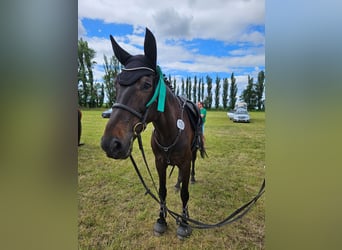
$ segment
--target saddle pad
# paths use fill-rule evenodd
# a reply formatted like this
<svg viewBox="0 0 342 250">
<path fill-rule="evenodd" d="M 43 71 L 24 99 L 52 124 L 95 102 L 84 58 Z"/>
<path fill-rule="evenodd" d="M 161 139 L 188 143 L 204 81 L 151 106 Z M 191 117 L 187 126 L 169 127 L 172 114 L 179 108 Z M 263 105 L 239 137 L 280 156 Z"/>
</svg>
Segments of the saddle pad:
<svg viewBox="0 0 342 250">
<path fill-rule="evenodd" d="M 201 130 L 202 124 L 202 120 L 200 115 L 200 111 L 197 105 L 195 104 L 191 101 L 186 99 L 186 98 L 178 96 L 178 97 L 181 101 L 183 104 L 185 101 L 185 109 L 188 115 L 191 125 L 192 128 L 195 132 L 195 134 L 201 134 L 202 132 L 202 128 Z"/>
</svg>

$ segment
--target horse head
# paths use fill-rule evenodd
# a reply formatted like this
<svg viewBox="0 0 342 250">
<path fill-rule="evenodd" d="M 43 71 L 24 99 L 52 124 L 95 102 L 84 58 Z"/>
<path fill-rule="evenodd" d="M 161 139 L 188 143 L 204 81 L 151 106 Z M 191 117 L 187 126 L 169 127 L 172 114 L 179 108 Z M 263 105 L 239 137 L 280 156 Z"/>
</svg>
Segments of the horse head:
<svg viewBox="0 0 342 250">
<path fill-rule="evenodd" d="M 137 133 L 139 133 L 144 129 L 146 124 L 149 120 L 148 108 L 146 104 L 151 100 L 155 90 L 158 77 L 157 68 L 157 54 L 156 41 L 154 36 L 149 29 L 146 28 L 144 47 L 144 55 L 132 55 L 119 46 L 119 45 L 111 35 L 110 38 L 114 53 L 118 60 L 124 67 L 121 73 L 117 75 L 115 82 L 116 94 L 116 102 L 113 106 L 112 113 L 104 131 L 101 141 L 101 147 L 106 152 L 107 156 L 116 159 L 125 159 L 130 155 L 132 148 L 133 142 L 136 137 Z"/>
</svg>

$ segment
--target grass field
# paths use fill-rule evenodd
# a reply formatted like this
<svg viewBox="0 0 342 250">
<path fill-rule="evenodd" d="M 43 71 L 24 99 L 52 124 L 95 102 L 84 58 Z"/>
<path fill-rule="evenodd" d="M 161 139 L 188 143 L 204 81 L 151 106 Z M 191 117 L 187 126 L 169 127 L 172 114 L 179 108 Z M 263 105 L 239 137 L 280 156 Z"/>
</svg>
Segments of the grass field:
<svg viewBox="0 0 342 250">
<path fill-rule="evenodd" d="M 78 151 L 78 171 L 79 183 L 78 187 L 79 211 L 79 249 L 264 249 L 265 233 L 265 195 L 261 197 L 253 208 L 242 219 L 223 227 L 212 229 L 194 229 L 191 236 L 184 240 L 179 240 L 176 235 L 177 225 L 171 216 L 167 216 L 168 230 L 162 237 L 154 236 L 153 227 L 159 213 L 159 205 L 149 195 L 144 195 L 145 191 L 129 159 L 125 160 L 115 160 L 107 158 L 100 147 L 100 141 L 105 125 L 108 120 L 101 117 L 102 110 L 83 110 L 81 142 L 86 143 Z M 208 111 L 205 130 L 206 142 L 206 148 L 209 158 L 203 159 L 199 157 L 196 163 L 196 184 L 190 186 L 189 214 L 191 218 L 207 223 L 216 223 L 227 217 L 233 211 L 254 197 L 259 190 L 265 175 L 265 112 L 251 112 L 251 123 L 246 124 L 233 122 L 227 118 L 226 111 Z M 177 170 L 167 181 L 168 194 L 167 199 L 167 207 L 176 212 L 181 213 L 181 203 L 180 194 L 174 191 L 174 186 L 177 176 Z M 143 143 L 154 180 L 158 181 L 157 174 L 154 168 L 154 160 L 150 145 L 150 138 L 153 127 L 149 125 L 143 135 Z M 148 186 L 154 191 L 151 181 L 143 164 L 136 142 L 134 143 L 133 155 L 139 166 Z"/>
</svg>

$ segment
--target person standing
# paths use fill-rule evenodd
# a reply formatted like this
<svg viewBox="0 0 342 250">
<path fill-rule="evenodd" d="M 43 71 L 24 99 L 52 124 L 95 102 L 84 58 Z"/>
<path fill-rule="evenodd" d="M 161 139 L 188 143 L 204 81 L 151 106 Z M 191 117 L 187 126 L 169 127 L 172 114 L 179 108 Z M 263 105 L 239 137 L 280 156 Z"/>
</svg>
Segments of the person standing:
<svg viewBox="0 0 342 250">
<path fill-rule="evenodd" d="M 207 111 L 204 107 L 204 106 L 203 102 L 199 101 L 201 102 L 198 102 L 198 106 L 200 110 L 200 114 L 202 119 L 202 133 L 203 143 L 205 138 L 204 135 L 204 128 L 206 120 Z"/>
</svg>

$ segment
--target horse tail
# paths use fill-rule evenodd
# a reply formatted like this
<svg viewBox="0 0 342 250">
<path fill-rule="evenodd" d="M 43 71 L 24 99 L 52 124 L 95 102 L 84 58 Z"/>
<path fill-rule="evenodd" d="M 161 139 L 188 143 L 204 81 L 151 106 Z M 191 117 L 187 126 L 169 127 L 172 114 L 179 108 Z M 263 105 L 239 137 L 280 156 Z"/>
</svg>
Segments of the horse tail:
<svg viewBox="0 0 342 250">
<path fill-rule="evenodd" d="M 202 158 L 208 157 L 204 146 L 203 131 L 203 121 L 200 114 L 200 111 L 197 105 L 190 101 L 185 99 L 182 97 L 178 96 L 179 100 L 184 103 L 185 101 L 185 109 L 189 118 L 192 130 L 194 131 L 195 135 L 192 145 L 192 150 L 196 148 L 196 152 L 198 148 L 200 150 L 200 154 Z"/>
<path fill-rule="evenodd" d="M 208 156 L 205 149 L 204 144 L 203 126 L 203 121 L 201 117 L 199 115 L 197 126 L 195 133 L 197 138 L 197 149 L 199 149 L 201 157 L 202 158 L 208 157 Z"/>
<path fill-rule="evenodd" d="M 201 129 L 201 132 L 198 137 L 198 147 L 200 152 L 201 158 L 203 158 L 208 157 L 208 156 L 205 149 L 204 144 L 204 139 L 202 131 L 202 127 Z"/>
</svg>

